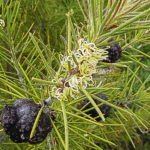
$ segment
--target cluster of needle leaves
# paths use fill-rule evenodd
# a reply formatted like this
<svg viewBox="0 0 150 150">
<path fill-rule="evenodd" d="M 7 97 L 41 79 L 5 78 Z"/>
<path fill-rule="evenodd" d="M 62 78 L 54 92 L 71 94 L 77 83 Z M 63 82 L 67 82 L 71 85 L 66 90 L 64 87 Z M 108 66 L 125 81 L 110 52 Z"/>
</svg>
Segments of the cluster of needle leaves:
<svg viewBox="0 0 150 150">
<path fill-rule="evenodd" d="M 0 10 L 1 18 L 5 23 L 5 27 L 0 27 L 0 113 L 5 104 L 13 104 L 17 99 L 24 98 L 32 100 L 36 103 L 42 103 L 42 101 L 50 97 L 50 92 L 54 85 L 53 80 L 61 64 L 62 55 L 67 55 L 68 52 L 77 49 L 78 45 L 77 41 L 81 38 L 85 38 L 90 43 L 95 43 L 97 47 L 101 48 L 109 46 L 114 43 L 118 43 L 121 47 L 123 51 L 121 59 L 114 63 L 109 63 L 99 62 L 97 66 L 98 73 L 93 75 L 93 77 L 96 86 L 92 86 L 82 90 L 80 96 L 69 101 L 61 102 L 63 101 L 54 100 L 49 108 L 55 112 L 55 121 L 51 121 L 54 128 L 43 143 L 36 145 L 31 145 L 24 143 L 20 144 L 14 143 L 7 137 L 2 128 L 0 128 L 0 149 L 29 150 L 49 149 L 62 150 L 86 150 L 119 149 L 125 150 L 134 148 L 138 150 L 149 149 L 148 140 L 148 134 L 150 126 L 150 106 L 150 90 L 149 86 L 150 80 L 150 57 L 149 44 L 150 38 L 149 34 L 150 30 L 150 20 L 149 16 L 150 10 L 150 2 L 147 0 L 110 0 L 106 1 L 102 0 L 59 0 L 55 1 L 51 0 L 0 0 Z M 87 98 L 96 99 L 111 107 L 108 117 L 103 121 L 98 122 L 93 118 L 81 110 L 76 108 L 76 105 Z M 105 94 L 109 101 L 105 101 L 95 96 L 100 93 Z"/>
</svg>

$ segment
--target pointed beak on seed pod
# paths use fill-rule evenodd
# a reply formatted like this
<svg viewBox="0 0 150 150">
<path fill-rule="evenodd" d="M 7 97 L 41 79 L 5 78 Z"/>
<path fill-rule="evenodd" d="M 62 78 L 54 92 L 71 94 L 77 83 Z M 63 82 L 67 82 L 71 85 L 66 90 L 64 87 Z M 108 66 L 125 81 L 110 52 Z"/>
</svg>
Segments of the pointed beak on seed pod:
<svg viewBox="0 0 150 150">
<path fill-rule="evenodd" d="M 27 99 L 19 99 L 12 105 L 11 106 L 7 105 L 4 108 L 1 115 L 1 120 L 2 126 L 4 130 L 8 136 L 13 142 L 17 143 L 28 142 L 31 144 L 37 144 L 43 142 L 49 132 L 51 131 L 52 127 L 49 116 L 46 113 L 42 112 L 35 130 L 33 137 L 30 140 L 30 134 L 35 120 L 41 107 L 41 105 L 39 104 L 35 104 L 34 102 Z"/>
</svg>

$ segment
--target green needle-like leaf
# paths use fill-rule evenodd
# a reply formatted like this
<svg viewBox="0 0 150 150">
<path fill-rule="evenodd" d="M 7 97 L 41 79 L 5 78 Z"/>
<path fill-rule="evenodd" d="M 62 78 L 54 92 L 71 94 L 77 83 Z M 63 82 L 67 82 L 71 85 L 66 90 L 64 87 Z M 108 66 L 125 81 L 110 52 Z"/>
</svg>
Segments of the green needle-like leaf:
<svg viewBox="0 0 150 150">
<path fill-rule="evenodd" d="M 80 86 L 82 91 L 89 100 L 98 113 L 100 117 L 101 117 L 104 122 L 105 120 L 104 116 L 99 108 L 90 95 L 83 87 L 84 86 Z"/>
<path fill-rule="evenodd" d="M 30 135 L 30 138 L 31 140 L 34 135 L 34 133 L 36 129 L 38 122 L 44 108 L 44 106 L 42 106 L 38 113 L 38 114 L 33 125 Z"/>
</svg>

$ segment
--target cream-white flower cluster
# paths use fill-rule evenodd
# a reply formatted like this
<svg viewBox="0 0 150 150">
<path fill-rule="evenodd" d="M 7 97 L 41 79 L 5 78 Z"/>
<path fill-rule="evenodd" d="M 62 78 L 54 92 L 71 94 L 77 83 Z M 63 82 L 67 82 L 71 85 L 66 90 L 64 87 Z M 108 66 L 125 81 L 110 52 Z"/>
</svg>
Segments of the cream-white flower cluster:
<svg viewBox="0 0 150 150">
<path fill-rule="evenodd" d="M 104 49 L 98 49 L 94 43 L 89 43 L 83 39 L 79 39 L 78 44 L 79 44 L 79 48 L 77 50 L 73 51 L 67 56 L 64 57 L 61 62 L 62 71 L 65 77 L 63 77 L 65 78 L 59 77 L 60 76 L 59 71 L 57 74 L 54 80 L 58 83 L 58 85 L 53 87 L 52 91 L 51 93 L 53 97 L 55 97 L 60 100 L 68 100 L 76 97 L 79 93 L 80 86 L 82 86 L 86 89 L 89 84 L 93 84 L 92 74 L 96 73 L 96 68 L 98 61 L 103 60 L 104 60 L 107 58 L 107 54 L 108 52 Z"/>
</svg>

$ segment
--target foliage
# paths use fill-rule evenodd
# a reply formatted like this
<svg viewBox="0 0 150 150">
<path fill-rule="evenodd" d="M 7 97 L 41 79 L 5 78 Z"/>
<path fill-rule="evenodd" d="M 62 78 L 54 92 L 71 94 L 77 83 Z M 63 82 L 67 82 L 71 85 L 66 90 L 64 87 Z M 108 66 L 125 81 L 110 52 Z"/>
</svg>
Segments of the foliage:
<svg viewBox="0 0 150 150">
<path fill-rule="evenodd" d="M 16 100 L 20 98 L 27 98 L 32 100 L 37 103 L 42 103 L 42 101 L 50 97 L 52 89 L 57 83 L 53 82 L 56 76 L 65 78 L 65 73 L 69 74 L 69 69 L 65 72 L 57 74 L 62 66 L 62 58 L 77 50 L 79 47 L 78 43 L 79 39 L 83 38 L 89 43 L 95 43 L 97 48 L 102 49 L 109 46 L 114 43 L 119 43 L 123 50 L 122 59 L 115 63 L 110 63 L 98 62 L 97 65 L 98 72 L 93 75 L 94 85 L 89 85 L 86 89 L 81 85 L 78 95 L 68 100 L 54 100 L 50 106 L 50 110 L 55 111 L 55 121 L 51 120 L 53 127 L 52 131 L 43 143 L 36 145 L 30 145 L 25 143 L 19 144 L 11 142 L 2 131 L 4 142 L 0 144 L 1 149 L 20 149 L 24 150 L 37 149 L 64 149 L 82 150 L 91 149 L 128 149 L 132 148 L 139 149 L 149 149 L 148 143 L 141 140 L 142 136 L 137 132 L 139 130 L 141 134 L 145 134 L 150 127 L 149 117 L 150 89 L 148 85 L 150 81 L 149 70 L 150 72 L 149 62 L 149 38 L 150 19 L 149 21 L 150 3 L 146 0 L 110 0 L 106 1 L 100 0 L 71 0 L 57 0 L 59 1 L 45 0 L 42 1 L 38 0 L 16 0 L 14 1 L 0 0 L 1 18 L 5 21 L 5 26 L 0 26 L 0 109 L 2 110 L 4 104 L 11 104 Z M 76 108 L 77 103 L 84 100 L 85 98 L 89 98 L 94 107 L 98 111 L 100 116 L 104 121 L 97 122 L 83 111 Z M 104 118 L 97 106 L 93 102 L 94 98 L 111 107 L 111 111 L 108 118 Z M 95 96 L 100 93 L 105 94 L 109 100 L 105 101 Z M 71 59 L 75 61 L 74 55 Z"/>
</svg>

